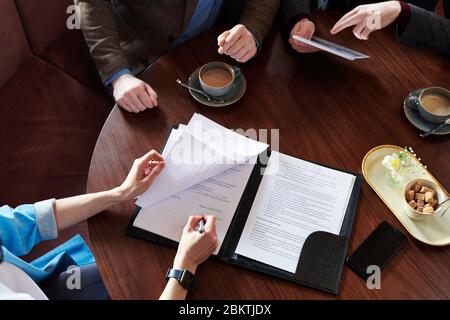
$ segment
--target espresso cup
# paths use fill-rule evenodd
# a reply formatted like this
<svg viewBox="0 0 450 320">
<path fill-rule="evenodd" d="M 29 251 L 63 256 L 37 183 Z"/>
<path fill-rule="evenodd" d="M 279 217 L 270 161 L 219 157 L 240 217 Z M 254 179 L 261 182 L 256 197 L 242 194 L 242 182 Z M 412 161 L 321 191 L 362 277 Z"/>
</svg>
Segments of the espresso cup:
<svg viewBox="0 0 450 320">
<path fill-rule="evenodd" d="M 200 84 L 203 90 L 208 94 L 212 96 L 224 96 L 230 91 L 235 80 L 240 74 L 240 69 L 223 62 L 214 61 L 206 64 L 201 67 L 199 73 L 199 78 Z"/>
<path fill-rule="evenodd" d="M 409 100 L 412 106 L 417 109 L 421 117 L 427 121 L 433 123 L 439 124 L 444 123 L 446 119 L 450 118 L 450 91 L 443 88 L 437 87 L 430 87 L 422 90 L 419 96 L 410 96 Z"/>
</svg>

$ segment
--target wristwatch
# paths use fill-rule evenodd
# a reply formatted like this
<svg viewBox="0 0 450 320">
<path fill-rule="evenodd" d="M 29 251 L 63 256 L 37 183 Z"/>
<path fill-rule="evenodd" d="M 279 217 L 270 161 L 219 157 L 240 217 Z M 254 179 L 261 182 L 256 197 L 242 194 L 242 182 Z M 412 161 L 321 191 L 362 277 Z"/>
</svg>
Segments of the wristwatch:
<svg viewBox="0 0 450 320">
<path fill-rule="evenodd" d="M 186 269 L 182 269 L 184 270 L 169 268 L 167 271 L 165 276 L 166 280 L 170 279 L 171 278 L 175 278 L 180 283 L 182 287 L 188 290 L 192 289 L 196 281 L 196 276 L 188 270 Z"/>
</svg>

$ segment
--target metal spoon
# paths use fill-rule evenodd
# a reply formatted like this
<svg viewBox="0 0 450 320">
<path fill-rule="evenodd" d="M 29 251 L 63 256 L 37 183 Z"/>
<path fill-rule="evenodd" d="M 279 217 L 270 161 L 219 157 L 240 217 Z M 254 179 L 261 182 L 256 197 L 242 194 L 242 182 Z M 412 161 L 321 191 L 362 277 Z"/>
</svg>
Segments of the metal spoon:
<svg viewBox="0 0 450 320">
<path fill-rule="evenodd" d="M 447 198 L 447 199 L 443 201 L 437 205 L 437 209 L 434 211 L 437 213 L 442 209 L 444 204 L 449 200 L 450 200 L 450 198 Z M 447 207 L 441 215 L 442 217 L 448 209 L 449 208 L 447 205 Z"/>
<path fill-rule="evenodd" d="M 443 123 L 432 130 L 427 132 L 423 133 L 420 134 L 421 137 L 426 137 L 434 133 L 446 125 L 449 125 L 450 123 L 450 118 L 447 118 L 444 123 Z"/>
<path fill-rule="evenodd" d="M 225 101 L 221 98 L 218 98 L 212 97 L 203 91 L 192 87 L 184 83 L 179 79 L 177 79 L 176 82 L 183 87 L 184 87 L 200 94 L 204 96 L 209 102 L 222 103 Z"/>
</svg>

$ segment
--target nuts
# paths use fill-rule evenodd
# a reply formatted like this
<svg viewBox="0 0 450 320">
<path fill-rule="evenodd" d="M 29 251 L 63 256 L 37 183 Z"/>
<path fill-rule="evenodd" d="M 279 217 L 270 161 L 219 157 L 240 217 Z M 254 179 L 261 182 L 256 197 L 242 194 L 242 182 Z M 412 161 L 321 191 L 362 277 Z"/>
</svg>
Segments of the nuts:
<svg viewBox="0 0 450 320">
<path fill-rule="evenodd" d="M 429 187 L 425 186 L 419 182 L 416 182 L 410 189 L 405 192 L 405 198 L 409 206 L 419 212 L 425 214 L 434 214 L 438 202 L 436 198 L 436 191 Z"/>
</svg>

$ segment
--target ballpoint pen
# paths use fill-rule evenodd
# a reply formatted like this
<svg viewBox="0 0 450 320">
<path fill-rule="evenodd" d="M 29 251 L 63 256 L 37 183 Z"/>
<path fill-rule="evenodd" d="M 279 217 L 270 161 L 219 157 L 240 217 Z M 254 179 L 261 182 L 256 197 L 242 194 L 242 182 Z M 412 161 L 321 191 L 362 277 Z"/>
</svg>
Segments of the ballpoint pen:
<svg viewBox="0 0 450 320">
<path fill-rule="evenodd" d="M 203 218 L 197 223 L 197 224 L 194 229 L 194 230 L 200 232 L 198 233 L 203 233 L 204 231 L 205 226 L 205 222 Z"/>
</svg>

